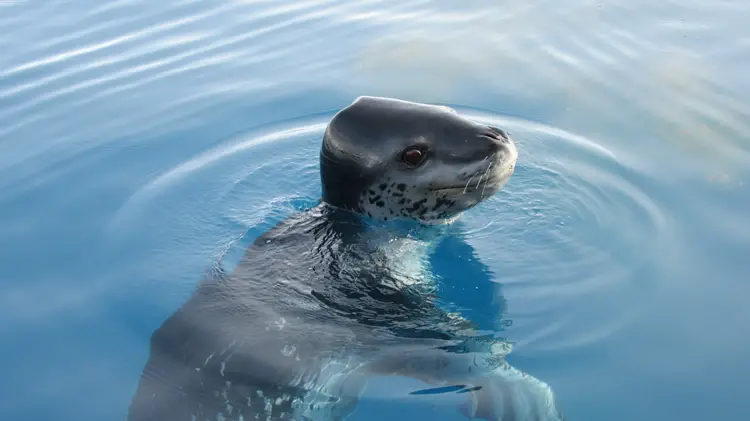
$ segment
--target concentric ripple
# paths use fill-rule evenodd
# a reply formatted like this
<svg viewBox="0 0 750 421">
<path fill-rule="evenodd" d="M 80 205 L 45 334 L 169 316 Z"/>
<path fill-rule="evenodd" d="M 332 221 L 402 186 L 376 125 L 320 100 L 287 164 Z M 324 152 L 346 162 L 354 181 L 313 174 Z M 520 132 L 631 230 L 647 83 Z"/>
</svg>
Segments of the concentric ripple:
<svg viewBox="0 0 750 421">
<path fill-rule="evenodd" d="M 615 154 L 592 140 L 549 126 L 467 110 L 467 116 L 506 128 L 519 143 L 519 162 L 516 172 L 504 190 L 464 218 L 468 231 L 464 234 L 495 273 L 508 307 L 508 314 L 503 315 L 500 322 L 512 321 L 513 327 L 506 331 L 517 348 L 538 351 L 582 346 L 612 334 L 627 324 L 641 308 L 637 295 L 646 293 L 656 280 L 639 277 L 670 238 L 670 224 L 660 207 L 638 184 L 638 174 L 618 162 Z"/>
<path fill-rule="evenodd" d="M 551 384 L 570 420 L 650 420 L 741 419 L 746 407 L 748 324 L 750 169 L 750 3 L 746 0 L 565 0 L 500 1 L 396 0 L 112 0 L 106 1 L 0 0 L 0 222 L 0 259 L 3 377 L 10 393 L 0 394 L 0 419 L 122 420 L 148 353 L 149 336 L 190 294 L 206 268 L 221 260 L 230 266 L 251 240 L 277 220 L 318 200 L 317 153 L 321 132 L 331 113 L 295 118 L 341 107 L 358 95 L 382 95 L 423 102 L 466 104 L 524 118 L 516 119 L 457 106 L 461 112 L 510 130 L 520 146 L 518 169 L 504 190 L 453 225 L 484 265 L 467 267 L 445 258 L 445 274 L 476 274 L 475 282 L 455 286 L 454 305 L 485 325 L 494 322 L 514 344 L 510 364 Z M 360 419 L 441 419 L 443 408 L 426 414 L 376 400 Z M 442 249 L 461 254 L 457 241 Z M 394 391 L 391 380 L 383 382 L 384 391 Z"/>
<path fill-rule="evenodd" d="M 616 155 L 593 140 L 541 124 L 455 107 L 469 118 L 506 128 L 517 141 L 520 155 L 516 173 L 503 191 L 461 218 L 461 233 L 477 250 L 480 258 L 494 272 L 509 311 L 498 316 L 498 327 L 511 321 L 514 325 L 507 333 L 517 349 L 553 350 L 584 345 L 613 333 L 627 324 L 640 308 L 637 294 L 645 293 L 655 280 L 639 278 L 639 273 L 653 262 L 658 249 L 669 240 L 669 222 L 658 206 L 636 183 L 638 174 L 618 163 Z M 153 179 L 126 201 L 109 224 L 113 238 L 127 234 L 128 227 L 145 216 L 166 211 L 173 226 L 165 227 L 181 246 L 205 250 L 215 260 L 236 261 L 250 241 L 275 222 L 297 210 L 313 205 L 319 197 L 318 152 L 324 127 L 332 115 L 326 114 L 255 128 L 193 158 Z M 185 256 L 185 250 L 175 249 L 176 256 Z"/>
<path fill-rule="evenodd" d="M 325 114 L 259 127 L 240 134 L 154 178 L 126 200 L 110 221 L 108 228 L 110 240 L 117 241 L 127 238 L 133 224 L 142 224 L 151 219 L 170 221 L 170 226 L 154 226 L 155 230 L 166 229 L 180 247 L 174 247 L 168 252 L 176 257 L 196 253 L 189 250 L 202 250 L 214 261 L 225 254 L 232 244 L 238 239 L 246 237 L 250 239 L 292 212 L 314 204 L 319 197 L 318 154 L 320 137 L 331 115 Z M 233 248 L 238 254 L 244 250 L 242 241 Z"/>
</svg>

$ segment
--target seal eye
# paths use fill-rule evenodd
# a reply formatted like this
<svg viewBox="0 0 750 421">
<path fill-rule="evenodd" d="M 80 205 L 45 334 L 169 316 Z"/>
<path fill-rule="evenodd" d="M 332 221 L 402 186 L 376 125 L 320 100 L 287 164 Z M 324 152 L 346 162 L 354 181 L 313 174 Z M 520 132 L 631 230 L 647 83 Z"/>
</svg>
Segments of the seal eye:
<svg viewBox="0 0 750 421">
<path fill-rule="evenodd" d="M 410 147 L 403 152 L 402 157 L 404 162 L 411 166 L 417 166 L 421 165 L 424 161 L 426 157 L 426 153 L 421 149 L 417 147 Z"/>
</svg>

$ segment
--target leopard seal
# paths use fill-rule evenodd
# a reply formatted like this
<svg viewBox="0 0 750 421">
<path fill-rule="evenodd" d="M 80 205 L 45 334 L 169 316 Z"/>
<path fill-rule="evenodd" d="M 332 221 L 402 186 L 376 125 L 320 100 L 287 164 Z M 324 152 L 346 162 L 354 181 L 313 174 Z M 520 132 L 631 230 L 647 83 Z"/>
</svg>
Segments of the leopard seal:
<svg viewBox="0 0 750 421">
<path fill-rule="evenodd" d="M 379 97 L 360 97 L 329 120 L 319 154 L 322 195 L 318 205 L 288 217 L 254 240 L 232 272 L 215 267 L 200 283 L 190 298 L 151 335 L 149 356 L 128 410 L 128 421 L 227 420 L 340 421 L 352 413 L 371 376 L 406 376 L 425 383 L 424 391 L 415 391 L 413 397 L 449 389 L 468 398 L 458 412 L 478 420 L 559 420 L 548 386 L 509 367 L 495 342 L 477 334 L 471 322 L 439 308 L 427 260 L 449 221 L 498 192 L 512 175 L 518 154 L 515 144 L 503 130 L 463 118 L 450 108 Z"/>
</svg>

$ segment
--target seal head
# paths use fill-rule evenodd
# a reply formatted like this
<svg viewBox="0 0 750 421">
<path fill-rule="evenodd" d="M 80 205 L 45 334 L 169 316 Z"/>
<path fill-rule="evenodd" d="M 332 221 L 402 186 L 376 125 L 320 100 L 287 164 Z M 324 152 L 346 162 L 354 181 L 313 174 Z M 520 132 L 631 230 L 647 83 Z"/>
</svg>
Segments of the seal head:
<svg viewBox="0 0 750 421">
<path fill-rule="evenodd" d="M 393 99 L 374 97 L 359 97 L 353 103 L 336 114 L 326 128 L 320 155 L 323 201 L 330 205 L 359 213 L 378 220 L 414 219 L 424 223 L 434 223 L 451 219 L 496 193 L 507 181 L 513 172 L 518 154 L 515 144 L 503 130 L 464 118 L 448 107 L 416 103 Z"/>
</svg>

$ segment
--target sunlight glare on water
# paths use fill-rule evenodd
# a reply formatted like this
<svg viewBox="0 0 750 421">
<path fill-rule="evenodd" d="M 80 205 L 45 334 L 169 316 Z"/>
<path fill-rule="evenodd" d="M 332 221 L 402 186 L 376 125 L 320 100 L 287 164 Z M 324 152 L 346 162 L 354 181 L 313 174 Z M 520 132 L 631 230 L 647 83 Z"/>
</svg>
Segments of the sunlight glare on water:
<svg viewBox="0 0 750 421">
<path fill-rule="evenodd" d="M 471 248 L 450 240 L 438 248 L 435 263 L 443 300 L 484 329 L 500 332 L 513 347 L 506 360 L 514 367 L 550 385 L 567 420 L 730 420 L 746 418 L 750 309 L 749 263 L 750 71 L 750 4 L 744 0 L 623 1 L 564 0 L 450 2 L 446 0 L 170 1 L 0 0 L 0 359 L 2 363 L 0 419 L 124 420 L 148 354 L 150 334 L 190 296 L 200 278 L 221 259 L 235 262 L 253 239 L 290 214 L 314 206 L 319 196 L 318 155 L 323 128 L 335 112 L 363 94 L 450 105 L 461 114 L 508 130 L 519 146 L 516 172 L 501 193 L 462 216 L 450 229 Z M 406 405 L 400 393 L 412 387 L 397 380 L 377 379 L 350 420 L 402 419 L 461 420 L 458 411 L 441 411 L 456 402 Z M 483 262 L 481 267 L 461 266 L 472 258 Z"/>
</svg>

